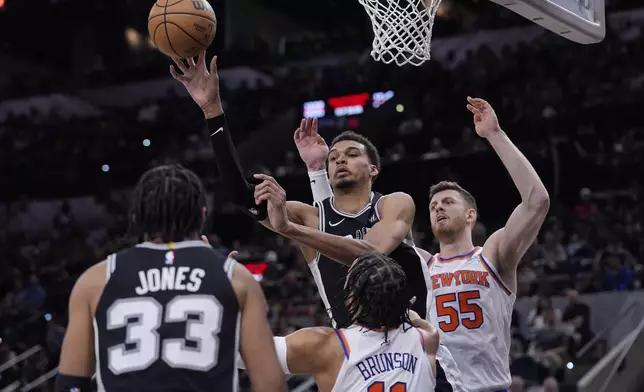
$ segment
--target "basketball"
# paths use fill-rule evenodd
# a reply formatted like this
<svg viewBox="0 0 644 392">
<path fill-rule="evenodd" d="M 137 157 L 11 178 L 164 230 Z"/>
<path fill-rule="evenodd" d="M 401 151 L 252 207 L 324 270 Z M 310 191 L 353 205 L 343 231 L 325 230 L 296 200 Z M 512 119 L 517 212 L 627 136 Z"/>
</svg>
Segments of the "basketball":
<svg viewBox="0 0 644 392">
<path fill-rule="evenodd" d="M 210 4 L 205 0 L 158 0 L 152 7 L 148 19 L 148 28 L 149 34 L 155 46 L 164 54 L 171 57 L 187 58 L 196 56 L 201 51 L 207 48 L 212 42 L 215 36 L 217 23 L 215 14 Z"/>
</svg>

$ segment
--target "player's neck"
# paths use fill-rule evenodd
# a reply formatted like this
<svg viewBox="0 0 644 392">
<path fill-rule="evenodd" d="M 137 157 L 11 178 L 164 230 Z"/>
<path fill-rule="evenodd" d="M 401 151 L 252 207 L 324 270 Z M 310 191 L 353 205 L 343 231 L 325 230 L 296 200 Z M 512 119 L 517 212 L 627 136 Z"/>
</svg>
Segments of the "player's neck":
<svg viewBox="0 0 644 392">
<path fill-rule="evenodd" d="M 361 187 L 356 186 L 349 189 L 338 190 L 334 190 L 334 203 L 336 208 L 343 212 L 354 214 L 360 212 L 371 200 L 372 191 L 370 186 Z"/>
<path fill-rule="evenodd" d="M 447 239 L 445 240 L 441 239 L 440 244 L 440 257 L 444 259 L 466 254 L 472 251 L 474 247 L 471 237 L 465 235 L 460 237 L 455 237 L 451 239 Z"/>
</svg>

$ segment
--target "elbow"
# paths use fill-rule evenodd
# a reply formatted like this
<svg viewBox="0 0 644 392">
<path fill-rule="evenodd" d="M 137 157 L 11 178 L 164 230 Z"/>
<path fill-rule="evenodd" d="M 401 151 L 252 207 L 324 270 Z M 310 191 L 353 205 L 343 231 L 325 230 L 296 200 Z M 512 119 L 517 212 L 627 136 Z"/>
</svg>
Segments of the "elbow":
<svg viewBox="0 0 644 392">
<path fill-rule="evenodd" d="M 537 191 L 533 193 L 528 201 L 528 206 L 531 210 L 539 212 L 545 215 L 548 211 L 550 207 L 550 198 L 547 191 L 544 187 L 543 189 Z"/>
</svg>

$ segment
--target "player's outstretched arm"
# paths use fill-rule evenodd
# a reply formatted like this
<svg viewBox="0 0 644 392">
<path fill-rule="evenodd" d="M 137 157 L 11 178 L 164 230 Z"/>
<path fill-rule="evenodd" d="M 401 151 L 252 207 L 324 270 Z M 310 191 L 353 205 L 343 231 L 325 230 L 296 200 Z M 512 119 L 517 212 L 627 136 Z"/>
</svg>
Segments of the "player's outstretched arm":
<svg viewBox="0 0 644 392">
<path fill-rule="evenodd" d="M 68 309 L 69 320 L 62 345 L 58 369 L 59 373 L 56 380 L 56 392 L 73 390 L 77 388 L 82 391 L 90 389 L 92 376 L 95 370 L 94 357 L 94 343 L 93 316 L 90 302 L 94 295 L 95 284 L 97 276 L 104 281 L 105 271 L 104 263 L 99 263 L 88 270 L 77 281 L 70 296 Z"/>
<path fill-rule="evenodd" d="M 266 218 L 266 204 L 257 205 L 253 204 L 253 186 L 246 181 L 238 156 L 236 149 L 232 141 L 231 136 L 223 109 L 219 92 L 219 77 L 217 71 L 217 56 L 213 57 L 207 69 L 205 59 L 206 55 L 205 50 L 200 53 L 196 64 L 192 58 L 186 60 L 187 65 L 179 59 L 173 59 L 181 74 L 178 73 L 174 66 L 170 66 L 170 72 L 174 79 L 182 83 L 190 95 L 203 111 L 210 136 L 211 143 L 219 173 L 233 194 L 233 199 L 247 215 L 259 220 Z"/>
<path fill-rule="evenodd" d="M 326 163 L 329 151 L 329 147 L 324 140 L 318 133 L 318 119 L 303 119 L 299 127 L 294 134 L 294 140 L 300 156 L 306 165 L 314 202 L 319 202 L 325 200 L 333 195 L 326 168 Z"/>
<path fill-rule="evenodd" d="M 498 263 L 499 271 L 503 277 L 508 277 L 508 283 L 514 286 L 516 270 L 519 261 L 536 237 L 549 209 L 549 194 L 534 168 L 527 159 L 512 142 L 499 125 L 497 117 L 492 106 L 483 99 L 468 97 L 468 103 L 467 108 L 473 113 L 476 132 L 482 137 L 486 138 L 501 160 L 511 177 L 521 196 L 521 203 L 516 208 L 506 223 L 505 227 L 494 233 L 487 241 L 484 247 L 484 256 L 489 256 L 491 260 Z"/>
<path fill-rule="evenodd" d="M 266 315 L 266 307 L 263 292 L 248 270 L 240 264 L 235 264 L 233 275 L 233 284 L 241 309 L 241 329 L 240 352 L 250 377 L 253 391 L 272 392 L 284 392 L 286 388 L 283 372 L 279 364 L 271 330 Z"/>
<path fill-rule="evenodd" d="M 415 212 L 415 205 L 410 196 L 404 193 L 396 193 L 385 196 L 380 204 L 380 214 L 381 220 L 373 226 L 364 239 L 354 239 L 321 232 L 317 229 L 295 223 L 289 220 L 286 205 L 286 195 L 284 190 L 273 177 L 256 173 L 255 177 L 263 181 L 255 190 L 256 202 L 268 201 L 268 213 L 271 227 L 275 231 L 332 259 L 350 266 L 356 258 L 367 253 L 376 252 L 387 254 L 391 253 L 404 239 L 411 229 Z"/>
<path fill-rule="evenodd" d="M 279 361 L 285 375 L 294 374 L 312 375 L 315 376 L 327 370 L 334 354 L 339 354 L 340 350 L 334 353 L 331 345 L 328 344 L 330 339 L 337 339 L 333 329 L 325 327 L 312 327 L 308 328 L 304 328 L 292 333 L 285 337 L 273 337 L 275 344 Z M 248 369 L 244 361 L 237 361 L 237 367 L 243 369 Z M 337 355 L 338 359 L 341 361 L 341 355 Z"/>
</svg>

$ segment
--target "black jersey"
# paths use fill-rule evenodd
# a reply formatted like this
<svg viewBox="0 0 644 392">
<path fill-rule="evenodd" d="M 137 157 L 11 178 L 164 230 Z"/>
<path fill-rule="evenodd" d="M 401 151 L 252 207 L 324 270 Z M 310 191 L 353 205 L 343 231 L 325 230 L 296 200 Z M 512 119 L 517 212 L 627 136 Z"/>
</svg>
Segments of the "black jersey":
<svg viewBox="0 0 644 392">
<path fill-rule="evenodd" d="M 319 230 L 331 234 L 362 240 L 370 228 L 380 221 L 378 210 L 378 202 L 383 198 L 381 194 L 373 192 L 369 203 L 357 214 L 351 214 L 340 211 L 335 207 L 333 196 L 317 203 L 319 218 Z M 334 324 L 346 325 L 350 324 L 348 312 L 345 303 L 343 289 L 346 277 L 348 266 L 330 259 L 324 255 L 318 254 L 316 260 L 309 264 L 322 299 Z M 410 287 L 410 296 L 417 296 L 413 309 L 424 319 L 426 315 L 427 284 L 428 274 L 422 257 L 416 251 L 411 240 L 405 239 L 389 256 L 403 267 Z"/>
<path fill-rule="evenodd" d="M 231 281 L 234 261 L 223 256 L 201 241 L 186 241 L 173 244 L 159 244 L 145 243 L 109 256 L 107 260 L 106 284 L 96 310 L 94 322 L 97 362 L 97 391 L 116 392 L 165 392 L 207 392 L 231 392 L 237 390 L 236 354 L 238 350 L 240 309 Z"/>
</svg>

